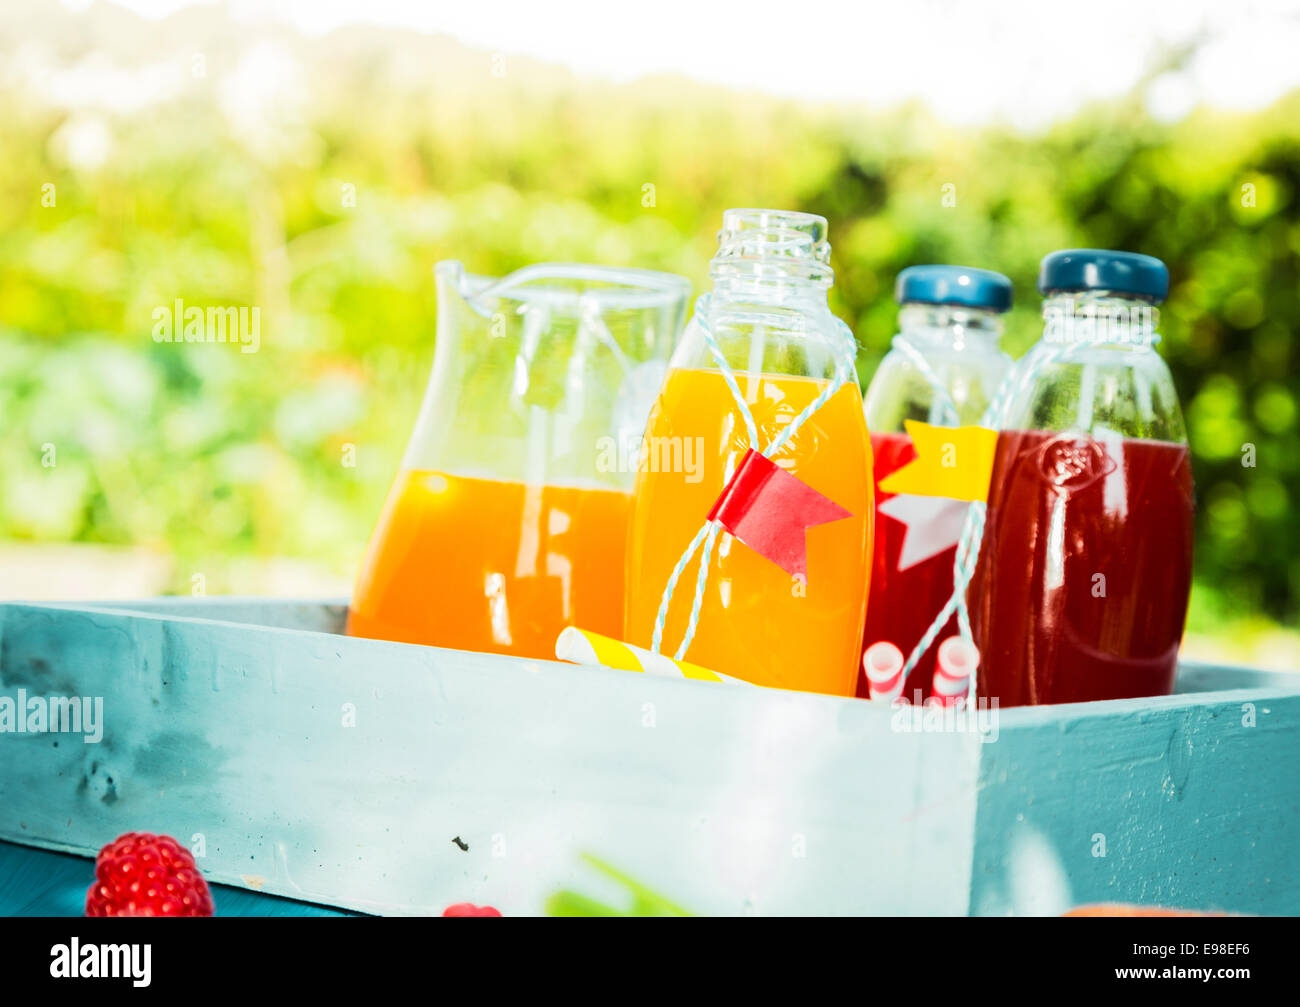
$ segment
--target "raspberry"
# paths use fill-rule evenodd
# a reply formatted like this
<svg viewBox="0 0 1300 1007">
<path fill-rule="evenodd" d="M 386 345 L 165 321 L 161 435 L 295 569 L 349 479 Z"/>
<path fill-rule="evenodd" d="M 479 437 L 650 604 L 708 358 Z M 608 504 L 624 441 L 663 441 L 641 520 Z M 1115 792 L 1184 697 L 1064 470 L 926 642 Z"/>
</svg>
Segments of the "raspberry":
<svg viewBox="0 0 1300 1007">
<path fill-rule="evenodd" d="M 490 906 L 477 906 L 471 903 L 458 903 L 447 907 L 443 913 L 443 917 L 502 917 L 502 912 Z"/>
<path fill-rule="evenodd" d="M 123 835 L 101 849 L 96 862 L 96 879 L 87 892 L 85 916 L 90 917 L 209 917 L 214 915 L 213 900 L 208 886 L 189 851 L 169 836 L 132 832 Z"/>
</svg>

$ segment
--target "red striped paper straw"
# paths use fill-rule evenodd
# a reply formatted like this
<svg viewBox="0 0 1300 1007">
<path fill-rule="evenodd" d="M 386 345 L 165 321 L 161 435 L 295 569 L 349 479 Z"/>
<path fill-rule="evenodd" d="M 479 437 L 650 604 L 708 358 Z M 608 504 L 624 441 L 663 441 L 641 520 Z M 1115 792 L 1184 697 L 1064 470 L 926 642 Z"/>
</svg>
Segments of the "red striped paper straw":
<svg viewBox="0 0 1300 1007">
<path fill-rule="evenodd" d="M 973 644 L 959 636 L 952 636 L 942 642 L 939 647 L 932 689 L 932 697 L 943 706 L 951 706 L 968 692 L 970 677 L 980 664 L 980 652 Z"/>
<path fill-rule="evenodd" d="M 878 641 L 867 648 L 863 656 L 863 669 L 868 681 L 870 700 L 891 704 L 901 693 L 904 685 L 904 678 L 902 673 L 904 658 L 900 649 L 889 641 Z"/>
</svg>

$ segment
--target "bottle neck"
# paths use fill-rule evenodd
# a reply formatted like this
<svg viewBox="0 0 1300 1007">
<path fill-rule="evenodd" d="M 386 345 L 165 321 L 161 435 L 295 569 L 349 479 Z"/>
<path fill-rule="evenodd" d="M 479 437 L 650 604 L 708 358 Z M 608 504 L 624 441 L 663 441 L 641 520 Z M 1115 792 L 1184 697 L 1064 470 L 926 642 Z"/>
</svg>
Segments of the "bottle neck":
<svg viewBox="0 0 1300 1007">
<path fill-rule="evenodd" d="M 713 276 L 712 299 L 715 306 L 744 304 L 781 310 L 804 311 L 829 311 L 828 295 L 830 284 L 819 284 L 788 277 L 740 275 L 718 275 Z"/>
<path fill-rule="evenodd" d="M 899 313 L 900 334 L 920 349 L 946 349 L 960 351 L 970 349 L 993 353 L 998 352 L 999 342 L 1003 332 L 1002 314 L 987 310 L 961 306 L 909 303 L 903 305 Z"/>
<path fill-rule="evenodd" d="M 1055 293 L 1043 301 L 1044 328 L 1043 342 L 1055 344 L 1088 343 L 1099 345 L 1118 345 L 1150 349 L 1158 340 L 1159 309 L 1149 301 L 1139 298 L 1102 291 Z"/>
<path fill-rule="evenodd" d="M 715 301 L 755 304 L 779 308 L 827 310 L 827 294 L 833 282 L 833 273 L 829 264 L 830 247 L 826 239 L 827 225 L 824 217 L 798 212 L 755 209 L 734 209 L 724 213 L 717 252 L 709 265 Z"/>
</svg>

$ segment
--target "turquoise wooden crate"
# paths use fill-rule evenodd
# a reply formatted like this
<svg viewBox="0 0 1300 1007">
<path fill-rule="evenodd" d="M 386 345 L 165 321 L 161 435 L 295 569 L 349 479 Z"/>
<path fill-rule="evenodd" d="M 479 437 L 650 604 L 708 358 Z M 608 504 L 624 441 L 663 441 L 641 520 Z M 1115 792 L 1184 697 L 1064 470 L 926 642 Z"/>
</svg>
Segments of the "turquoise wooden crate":
<svg viewBox="0 0 1300 1007">
<path fill-rule="evenodd" d="M 460 900 L 493 904 L 511 915 L 540 912 L 548 893 L 565 886 L 603 894 L 579 856 L 591 851 L 698 913 L 1054 914 L 1075 903 L 1118 901 L 1268 913 L 1300 913 L 1299 676 L 1185 664 L 1173 697 L 1000 711 L 985 736 L 956 724 L 914 724 L 864 701 L 711 684 L 344 637 L 342 603 L 244 599 L 162 599 L 123 606 L 0 604 L 0 696 L 103 698 L 103 740 L 53 733 L 0 733 L 0 840 L 88 855 L 122 831 L 149 828 L 201 845 L 200 864 L 211 881 L 365 912 L 428 913 Z"/>
</svg>

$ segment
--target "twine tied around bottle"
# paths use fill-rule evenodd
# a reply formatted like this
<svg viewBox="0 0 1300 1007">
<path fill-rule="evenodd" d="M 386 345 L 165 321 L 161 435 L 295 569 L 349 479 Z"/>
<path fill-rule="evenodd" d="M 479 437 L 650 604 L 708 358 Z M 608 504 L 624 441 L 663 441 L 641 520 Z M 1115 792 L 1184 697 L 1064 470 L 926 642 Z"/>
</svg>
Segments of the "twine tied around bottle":
<svg viewBox="0 0 1300 1007">
<path fill-rule="evenodd" d="M 707 292 L 697 299 L 691 324 L 697 326 L 706 345 L 729 389 L 743 419 L 751 450 L 769 460 L 786 445 L 805 422 L 838 391 L 855 378 L 856 343 L 850 329 L 839 319 L 835 317 L 835 331 L 841 338 L 835 340 L 832 350 L 835 360 L 834 376 L 813 401 L 800 412 L 765 448 L 761 446 L 756 423 L 734 375 L 709 325 L 711 297 Z M 650 650 L 653 655 L 659 655 L 670 603 L 677 585 L 696 553 L 702 549 L 692 605 L 684 635 L 673 659 L 683 660 L 697 629 L 708 579 L 711 556 L 716 539 L 724 525 L 710 515 L 686 548 L 669 576 L 656 617 Z M 729 460 L 724 480 L 724 494 L 735 474 L 735 458 Z"/>
</svg>

